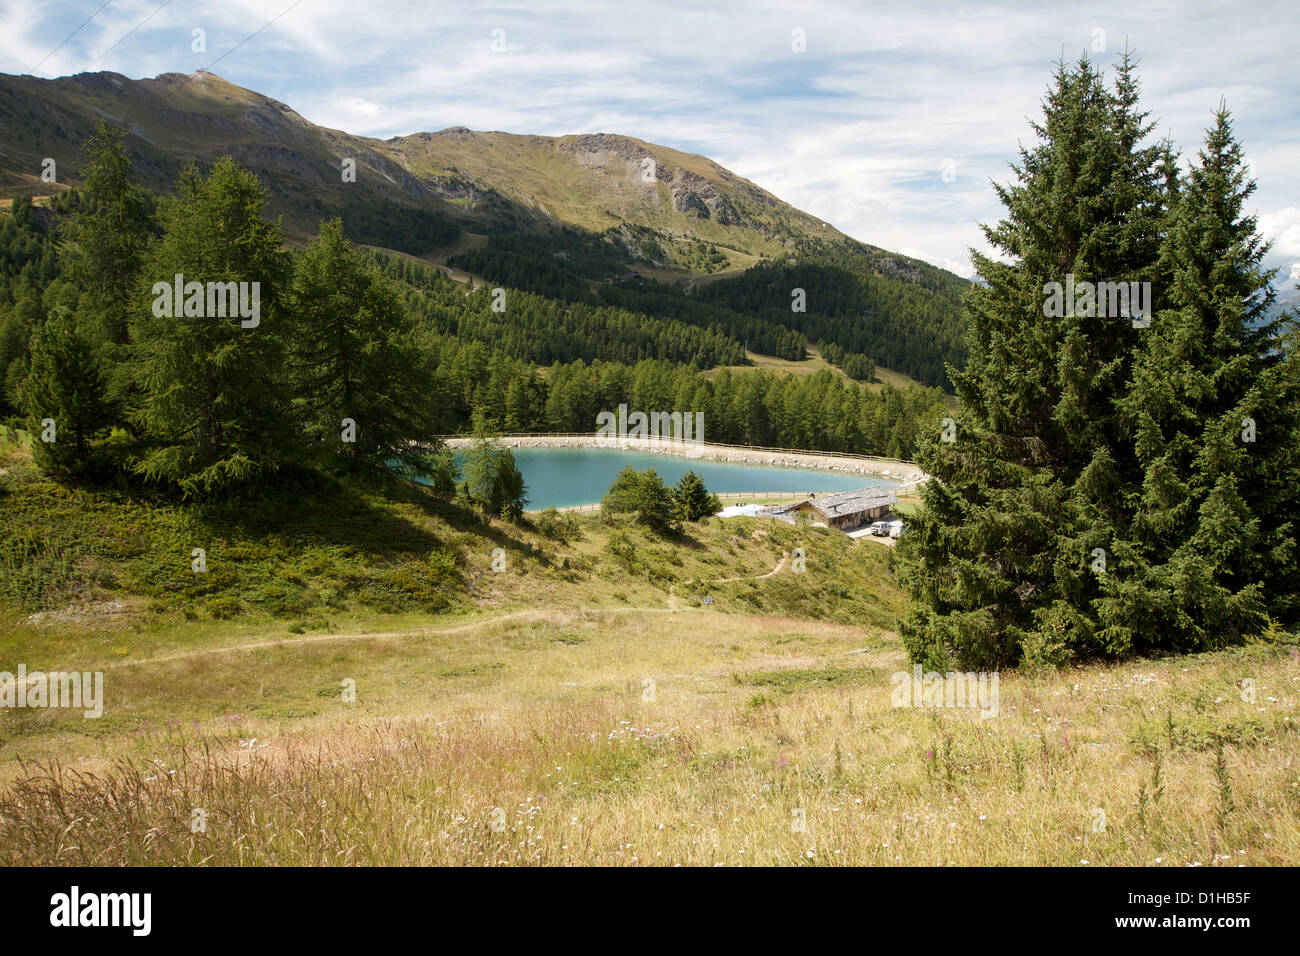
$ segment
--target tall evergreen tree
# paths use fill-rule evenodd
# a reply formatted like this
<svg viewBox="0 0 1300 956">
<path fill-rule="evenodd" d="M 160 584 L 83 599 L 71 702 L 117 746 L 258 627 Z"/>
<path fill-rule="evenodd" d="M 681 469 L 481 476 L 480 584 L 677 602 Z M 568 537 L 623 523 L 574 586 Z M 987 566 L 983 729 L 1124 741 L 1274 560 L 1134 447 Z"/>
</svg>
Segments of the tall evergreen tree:
<svg viewBox="0 0 1300 956">
<path fill-rule="evenodd" d="M 284 321 L 280 304 L 289 276 L 289 260 L 281 248 L 280 224 L 263 219 L 266 191 L 256 177 L 223 156 L 205 178 L 194 166 L 182 173 L 176 197 L 167 203 L 162 214 L 163 235 L 144 261 L 132 334 L 131 371 L 141 396 L 132 418 L 150 447 L 135 468 L 149 479 L 176 482 L 187 494 L 214 491 L 249 479 L 296 458 L 297 437 L 290 414 L 284 367 Z M 258 316 L 216 315 L 210 283 L 235 283 L 250 312 L 256 294 Z M 159 306 L 179 274 L 184 287 L 181 312 Z"/>
<path fill-rule="evenodd" d="M 1133 491 L 1142 478 L 1123 404 L 1131 387 L 1133 360 L 1145 347 L 1151 315 L 1168 304 L 1173 276 L 1160 248 L 1171 222 L 1171 201 L 1178 189 L 1172 145 L 1166 140 L 1144 145 L 1154 126 L 1138 105 L 1139 89 L 1133 56 L 1126 51 L 1117 68 L 1114 89 L 1106 95 L 1106 121 L 1087 160 L 1109 185 L 1085 201 L 1098 212 L 1086 240 L 1089 264 L 1074 279 L 1123 284 L 1140 291 L 1148 285 L 1152 293 L 1143 306 L 1148 314 L 1140 317 L 1137 303 L 1130 301 L 1127 315 L 1103 312 L 1100 286 L 1091 316 L 1084 305 L 1075 310 L 1081 322 L 1067 334 L 1067 346 L 1057 362 L 1066 385 L 1056 418 L 1072 436 L 1078 470 L 1067 464 L 1063 477 L 1068 484 L 1067 519 L 1057 543 L 1054 575 L 1061 591 L 1051 606 L 1039 612 L 1038 627 L 1028 647 L 1037 658 L 1056 661 L 1068 655 L 1121 655 L 1129 652 L 1121 636 L 1101 622 L 1097 603 L 1104 591 L 1128 574 L 1122 554 L 1131 535 Z"/>
<path fill-rule="evenodd" d="M 35 461 L 43 468 L 63 474 L 79 472 L 87 465 L 91 438 L 111 423 L 111 409 L 106 396 L 107 382 L 94 341 L 79 328 L 74 317 L 65 309 L 55 309 L 37 330 L 32 339 L 30 370 L 21 387 L 29 428 L 34 437 L 32 445 Z M 52 441 L 44 440 L 52 428 Z"/>
<path fill-rule="evenodd" d="M 65 232 L 74 243 L 69 249 L 69 273 L 91 297 L 91 307 L 101 323 L 107 342 L 126 344 L 132 297 L 148 247 L 156 232 L 154 197 L 133 180 L 130 161 L 123 146 L 124 133 L 102 122 L 83 147 L 88 160 L 76 214 L 65 224 Z"/>
<path fill-rule="evenodd" d="M 1286 317 L 1276 343 L 1279 361 L 1264 370 L 1244 407 L 1259 409 L 1257 445 L 1251 447 L 1252 479 L 1246 488 L 1262 527 L 1261 552 L 1268 556 L 1263 571 L 1266 612 L 1294 630 L 1300 630 L 1300 516 L 1300 486 L 1295 477 L 1300 474 L 1300 315 L 1292 313 Z"/>
<path fill-rule="evenodd" d="M 414 324 L 391 285 L 345 238 L 340 220 L 322 223 L 318 238 L 296 259 L 291 297 L 292 330 L 288 350 L 295 407 L 304 427 L 304 436 L 322 461 L 378 470 L 394 459 L 415 465 L 436 442 L 438 417 L 431 373 L 418 346 Z"/>
<path fill-rule="evenodd" d="M 1268 249 L 1242 206 L 1256 186 L 1248 180 L 1227 109 L 1221 104 L 1197 162 L 1185 179 L 1161 258 L 1173 280 L 1169 307 L 1157 314 L 1136 362 L 1133 388 L 1124 403 L 1142 473 L 1131 536 L 1117 555 L 1121 563 L 1100 604 L 1108 646 L 1120 652 L 1164 649 L 1199 652 L 1230 644 L 1262 628 L 1266 610 L 1294 620 L 1297 521 L 1295 488 L 1296 438 L 1300 415 L 1293 364 L 1283 362 L 1278 322 L 1265 319 L 1274 294 L 1267 286 L 1275 273 L 1261 266 Z"/>
<path fill-rule="evenodd" d="M 995 187 L 1008 215 L 984 234 L 1008 262 L 971 252 L 982 281 L 965 298 L 969 363 L 964 372 L 950 370 L 962 407 L 945 429 L 918 438 L 918 461 L 933 478 L 924 491 L 926 506 L 899 544 L 900 578 L 912 596 L 899 627 L 912 658 L 932 665 L 1003 666 L 1029 656 L 1049 661 L 1099 649 L 1094 601 L 1101 591 L 1095 561 L 1126 523 L 1121 490 L 1128 460 L 1117 402 L 1126 392 L 1132 353 L 1141 340 L 1130 316 L 1116 316 L 1086 300 L 1055 313 L 1046 303 L 1050 284 L 1145 281 L 1156 263 L 1165 192 L 1159 173 L 1166 150 L 1139 146 L 1149 127 L 1136 108 L 1136 85 L 1126 56 L 1114 94 L 1087 60 L 1057 68 L 1033 148 L 1022 147 L 1014 184 Z"/>
</svg>

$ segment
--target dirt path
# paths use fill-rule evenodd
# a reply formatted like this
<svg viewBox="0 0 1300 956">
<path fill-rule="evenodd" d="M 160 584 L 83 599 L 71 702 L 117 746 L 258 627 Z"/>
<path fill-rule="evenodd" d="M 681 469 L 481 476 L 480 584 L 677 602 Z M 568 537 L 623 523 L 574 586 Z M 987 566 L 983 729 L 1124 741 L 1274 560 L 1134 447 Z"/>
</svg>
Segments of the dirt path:
<svg viewBox="0 0 1300 956">
<path fill-rule="evenodd" d="M 97 666 L 101 670 L 113 670 L 143 665 L 173 662 L 220 654 L 339 641 L 364 641 L 461 633 L 509 621 L 549 621 L 563 623 L 588 613 L 681 613 L 697 609 L 691 607 L 680 608 L 674 591 L 667 607 L 613 607 L 574 612 L 558 609 L 526 609 L 489 616 L 450 626 L 379 632 L 338 632 L 202 648 L 144 658 L 108 662 Z M 715 579 L 701 583 L 712 584 L 749 580 L 761 580 L 773 577 L 783 569 L 789 556 L 788 551 L 783 551 L 781 559 L 772 570 L 755 576 Z M 27 684 L 32 684 L 44 671 L 28 675 Z"/>
<path fill-rule="evenodd" d="M 202 648 L 145 658 L 108 662 L 100 666 L 103 671 L 150 664 L 166 663 L 220 654 L 339 641 L 358 641 L 379 640 L 409 637 L 424 637 L 465 632 L 512 620 L 547 620 L 561 622 L 572 619 L 583 613 L 543 609 L 528 609 L 490 616 L 451 626 L 377 632 L 342 632 L 286 638 Z M 600 613 L 653 612 L 670 613 L 676 609 L 662 607 L 652 608 L 617 607 L 597 610 Z"/>
<path fill-rule="evenodd" d="M 714 579 L 701 583 L 709 583 L 711 584 L 735 582 L 749 580 L 762 580 L 770 578 L 779 573 L 784 568 L 790 552 L 783 550 L 781 558 L 777 564 L 771 571 L 755 576 L 748 576 Z"/>
</svg>

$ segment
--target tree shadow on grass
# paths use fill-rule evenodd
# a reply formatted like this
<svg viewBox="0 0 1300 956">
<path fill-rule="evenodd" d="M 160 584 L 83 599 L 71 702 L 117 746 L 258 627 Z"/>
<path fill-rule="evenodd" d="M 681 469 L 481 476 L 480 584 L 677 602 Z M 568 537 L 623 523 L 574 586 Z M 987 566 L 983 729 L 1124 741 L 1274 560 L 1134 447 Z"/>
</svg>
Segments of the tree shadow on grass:
<svg viewBox="0 0 1300 956">
<path fill-rule="evenodd" d="M 316 475 L 289 476 L 273 484 L 268 483 L 229 499 L 201 504 L 196 509 L 197 516 L 213 534 L 248 540 L 279 538 L 287 544 L 352 549 L 380 562 L 451 547 L 445 538 L 384 503 L 400 501 L 381 486 Z"/>
<path fill-rule="evenodd" d="M 276 541 L 289 550 L 320 548 L 348 549 L 378 566 L 426 556 L 440 550 L 454 554 L 458 549 L 451 534 L 437 531 L 470 533 L 483 537 L 488 548 L 497 547 L 549 564 L 543 552 L 474 512 L 438 498 L 424 486 L 387 475 L 336 477 L 309 470 L 288 468 L 216 500 L 187 503 L 173 491 L 137 484 L 124 488 L 102 488 L 95 490 L 99 500 L 177 508 L 189 514 L 213 538 L 260 543 Z"/>
<path fill-rule="evenodd" d="M 426 516 L 445 522 L 453 531 L 473 533 L 484 538 L 494 546 L 533 560 L 547 568 L 554 564 L 546 553 L 531 542 L 511 535 L 508 530 L 515 527 L 521 533 L 527 528 L 537 531 L 530 523 L 513 525 L 501 519 L 488 519 L 480 512 L 440 498 L 418 483 L 399 482 L 385 487 L 385 493 L 390 499 L 414 505 Z"/>
</svg>

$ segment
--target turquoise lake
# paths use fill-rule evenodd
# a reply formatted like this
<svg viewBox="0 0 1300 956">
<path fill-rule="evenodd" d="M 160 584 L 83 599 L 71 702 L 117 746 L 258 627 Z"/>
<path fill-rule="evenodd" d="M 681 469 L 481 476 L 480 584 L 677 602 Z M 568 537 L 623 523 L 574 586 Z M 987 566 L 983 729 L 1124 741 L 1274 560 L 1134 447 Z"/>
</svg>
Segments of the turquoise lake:
<svg viewBox="0 0 1300 956">
<path fill-rule="evenodd" d="M 690 459 L 683 457 L 626 451 L 614 448 L 525 448 L 511 450 L 527 484 L 530 510 L 598 503 L 621 470 L 628 466 L 641 470 L 653 467 L 668 485 L 674 485 L 686 471 L 694 470 L 711 492 L 784 492 L 788 493 L 845 491 L 867 487 L 894 487 L 899 483 L 887 479 L 826 471 Z"/>
</svg>

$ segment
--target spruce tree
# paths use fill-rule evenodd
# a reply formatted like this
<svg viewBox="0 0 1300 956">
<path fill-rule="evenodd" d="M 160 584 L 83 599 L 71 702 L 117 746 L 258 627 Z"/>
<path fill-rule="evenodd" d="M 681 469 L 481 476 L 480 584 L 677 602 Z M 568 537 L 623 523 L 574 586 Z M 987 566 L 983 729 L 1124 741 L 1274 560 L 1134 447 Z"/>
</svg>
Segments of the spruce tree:
<svg viewBox="0 0 1300 956">
<path fill-rule="evenodd" d="M 1169 307 L 1157 314 L 1136 362 L 1133 389 L 1123 403 L 1142 471 L 1131 536 L 1118 556 L 1123 564 L 1100 603 L 1107 648 L 1119 653 L 1157 650 L 1202 651 L 1241 641 L 1244 635 L 1261 631 L 1268 610 L 1293 621 L 1296 604 L 1296 437 L 1300 408 L 1294 374 L 1294 356 L 1283 362 L 1278 322 L 1265 319 L 1274 296 L 1268 284 L 1275 273 L 1261 266 L 1268 247 L 1257 234 L 1255 217 L 1243 214 L 1243 205 L 1256 186 L 1248 180 L 1227 109 L 1220 105 L 1198 160 L 1184 180 L 1161 259 L 1173 281 Z"/>
<path fill-rule="evenodd" d="M 721 502 L 716 495 L 710 493 L 699 476 L 692 470 L 684 474 L 679 480 L 674 490 L 674 497 L 677 516 L 684 522 L 695 522 L 715 514 L 722 509 Z"/>
<path fill-rule="evenodd" d="M 1141 474 L 1123 405 L 1131 388 L 1134 359 L 1145 349 L 1151 315 L 1142 315 L 1132 300 L 1127 314 L 1102 314 L 1100 291 L 1091 318 L 1080 308 L 1081 323 L 1070 331 L 1058 364 L 1067 386 L 1057 419 L 1071 433 L 1079 470 L 1067 466 L 1063 475 L 1070 486 L 1067 517 L 1056 545 L 1055 577 L 1060 592 L 1053 604 L 1039 612 L 1037 628 L 1027 647 L 1036 658 L 1056 662 L 1067 656 L 1127 654 L 1127 646 L 1100 620 L 1098 602 L 1105 591 L 1131 578 L 1136 569 L 1127 565 L 1126 544 L 1133 538 L 1132 512 Z M 1167 305 L 1172 284 L 1170 266 L 1162 254 L 1161 239 L 1171 225 L 1171 200 L 1179 188 L 1171 145 L 1167 140 L 1144 145 L 1154 126 L 1138 106 L 1139 90 L 1134 59 L 1126 50 L 1118 66 L 1113 90 L 1107 94 L 1107 121 L 1088 161 L 1108 179 L 1109 187 L 1085 201 L 1099 210 L 1092 229 L 1084 241 L 1091 250 L 1090 271 L 1081 277 L 1097 282 L 1119 282 L 1142 291 L 1149 284 L 1151 294 L 1143 308 L 1152 315 Z"/>
<path fill-rule="evenodd" d="M 1300 484 L 1295 477 L 1300 474 L 1300 315 L 1288 314 L 1276 339 L 1277 362 L 1264 370 L 1245 406 L 1259 408 L 1257 443 L 1250 449 L 1253 481 L 1247 485 L 1248 496 L 1260 521 L 1262 535 L 1261 552 L 1267 556 L 1263 570 L 1266 614 L 1295 631 L 1300 629 Z"/>
<path fill-rule="evenodd" d="M 1097 567 L 1127 523 L 1122 486 L 1131 467 L 1117 404 L 1126 391 L 1133 351 L 1141 340 L 1132 316 L 1106 314 L 1094 301 L 1056 312 L 1047 301 L 1050 284 L 1146 281 L 1155 267 L 1165 191 L 1159 175 L 1164 149 L 1139 145 L 1150 128 L 1136 108 L 1136 87 L 1127 57 L 1114 94 L 1087 60 L 1056 70 L 1033 147 L 1022 147 L 1014 184 L 994 187 L 1008 214 L 997 226 L 983 228 L 989 242 L 1008 262 L 971 252 L 981 280 L 964 299 L 969 361 L 965 371 L 949 370 L 962 406 L 936 433 L 918 435 L 917 461 L 932 477 L 923 492 L 926 505 L 898 546 L 900 579 L 911 596 L 899 627 L 912 659 L 934 666 L 999 667 L 1028 657 L 1049 662 L 1096 651 L 1098 623 L 1093 603 L 1101 592 Z"/>
</svg>

